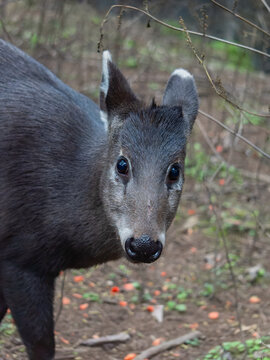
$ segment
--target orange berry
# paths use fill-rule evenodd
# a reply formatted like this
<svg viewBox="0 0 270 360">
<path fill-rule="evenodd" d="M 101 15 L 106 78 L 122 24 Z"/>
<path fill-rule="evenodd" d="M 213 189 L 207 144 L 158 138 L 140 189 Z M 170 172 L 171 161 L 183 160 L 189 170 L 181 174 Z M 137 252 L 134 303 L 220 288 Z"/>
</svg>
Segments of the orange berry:
<svg viewBox="0 0 270 360">
<path fill-rule="evenodd" d="M 162 273 L 161 271 L 161 276 L 164 277 L 168 274 L 164 271 Z"/>
<path fill-rule="evenodd" d="M 154 310 L 154 306 L 150 305 L 148 306 L 146 307 L 148 308 L 146 308 L 148 312 L 153 312 Z"/>
<path fill-rule="evenodd" d="M 154 293 L 155 296 L 159 296 L 161 294 L 160 290 L 155 290 Z"/>
<path fill-rule="evenodd" d="M 197 212 L 195 210 L 191 209 L 188 210 L 188 215 L 193 215 Z"/>
<path fill-rule="evenodd" d="M 73 277 L 74 282 L 80 282 L 84 281 L 84 276 L 80 275 L 76 276 Z"/>
</svg>

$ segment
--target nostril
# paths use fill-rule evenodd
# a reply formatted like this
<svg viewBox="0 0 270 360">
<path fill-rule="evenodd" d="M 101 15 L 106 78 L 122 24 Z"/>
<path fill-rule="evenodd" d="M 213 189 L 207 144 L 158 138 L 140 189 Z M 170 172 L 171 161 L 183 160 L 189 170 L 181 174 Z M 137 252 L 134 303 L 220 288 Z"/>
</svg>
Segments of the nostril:
<svg viewBox="0 0 270 360">
<path fill-rule="evenodd" d="M 125 244 L 125 249 L 127 254 L 132 260 L 141 262 L 150 263 L 158 259 L 161 254 L 163 247 L 162 243 L 159 241 L 154 241 L 147 235 L 142 235 L 139 239 L 131 238 L 127 239 L 126 243 Z"/>
</svg>

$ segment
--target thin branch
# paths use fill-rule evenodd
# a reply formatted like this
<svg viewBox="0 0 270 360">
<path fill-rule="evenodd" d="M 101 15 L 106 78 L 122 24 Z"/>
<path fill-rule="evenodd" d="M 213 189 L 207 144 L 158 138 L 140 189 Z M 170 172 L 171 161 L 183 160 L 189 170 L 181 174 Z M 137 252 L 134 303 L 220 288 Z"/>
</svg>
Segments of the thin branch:
<svg viewBox="0 0 270 360">
<path fill-rule="evenodd" d="M 270 11 L 270 7 L 267 3 L 266 0 L 261 0 L 261 1 L 268 11 L 269 13 Z"/>
<path fill-rule="evenodd" d="M 237 18 L 245 22 L 249 25 L 253 27 L 262 32 L 269 37 L 270 37 L 270 33 L 266 31 L 257 25 L 233 11 L 229 9 L 223 5 L 219 3 L 215 0 L 209 0 L 213 3 L 225 11 L 226 11 L 233 15 Z"/>
<path fill-rule="evenodd" d="M 232 105 L 239 110 L 255 116 L 269 118 L 270 116 L 269 114 L 258 114 L 251 111 L 245 109 L 232 100 L 227 97 L 226 91 L 223 87 L 220 80 L 218 86 L 216 86 L 216 85 L 210 74 L 208 69 L 205 63 L 204 55 L 199 55 L 194 45 L 193 44 L 188 31 L 185 25 L 183 18 L 180 17 L 179 21 L 183 28 L 185 32 L 187 40 L 188 45 L 189 45 L 195 56 L 203 68 L 209 81 L 216 93 L 226 101 Z"/>
<path fill-rule="evenodd" d="M 221 162 L 220 161 L 220 166 L 216 171 L 211 177 L 209 183 L 211 183 L 219 171 L 221 166 L 225 164 L 227 166 L 229 166 L 229 163 L 222 157 L 220 153 L 217 152 L 211 140 L 203 126 L 199 119 L 197 119 L 196 122 L 206 142 L 214 154 Z M 241 168 L 238 168 L 239 171 L 241 175 L 250 179 L 254 180 L 258 180 L 265 183 L 270 184 L 270 177 L 266 174 L 260 174 L 248 171 Z"/>
<path fill-rule="evenodd" d="M 227 126 L 217 119 L 201 110 L 199 110 L 199 113 L 204 116 L 218 124 L 218 125 L 222 127 L 232 134 L 239 138 L 254 149 L 255 150 L 265 157 L 270 160 L 270 155 L 265 152 L 264 151 L 249 140 L 243 136 L 237 133 Z"/>
<path fill-rule="evenodd" d="M 160 344 L 161 345 L 151 347 L 142 352 L 140 355 L 136 356 L 134 360 L 142 360 L 149 359 L 158 354 L 172 348 L 182 344 L 193 339 L 197 338 L 201 335 L 199 331 L 195 331 L 185 335 Z"/>
<path fill-rule="evenodd" d="M 8 40 L 9 42 L 13 44 L 13 41 L 10 35 L 5 26 L 4 22 L 0 17 L 0 24 L 2 28 L 4 34 Z"/>
<path fill-rule="evenodd" d="M 59 308 L 55 319 L 55 326 L 58 321 L 62 311 L 63 307 L 63 303 L 62 299 L 63 301 L 64 292 L 64 288 L 66 276 L 66 271 L 65 273 L 64 271 L 61 285 L 60 302 Z"/>
<path fill-rule="evenodd" d="M 233 268 L 229 254 L 229 249 L 226 236 L 225 236 L 221 221 L 222 221 L 219 214 L 217 213 L 216 208 L 212 202 L 211 197 L 211 193 L 209 187 L 208 187 L 206 182 L 204 182 L 204 183 L 208 197 L 209 205 L 211 205 L 213 214 L 214 214 L 218 231 L 218 235 L 219 237 L 222 241 L 224 247 L 226 259 L 228 265 L 231 278 L 233 284 L 235 303 L 235 307 L 236 317 L 238 321 L 239 328 L 242 340 L 242 342 L 244 342 L 243 340 L 242 321 L 239 306 L 239 296 L 238 292 L 237 281 Z M 247 348 L 245 342 L 245 349 L 247 352 Z"/>
<path fill-rule="evenodd" d="M 104 25 L 107 21 L 110 14 L 113 9 L 121 7 L 122 8 L 134 10 L 140 12 L 144 14 L 156 22 L 164 26 L 176 31 L 185 32 L 185 29 L 170 25 L 160 20 L 152 15 L 148 12 L 142 9 L 133 6 L 127 5 L 114 5 L 109 8 L 101 24 L 100 29 L 100 40 L 98 44 L 98 51 L 100 51 L 102 47 L 103 33 L 103 29 Z M 241 44 L 233 42 L 210 35 L 204 34 L 199 32 L 188 30 L 186 30 L 188 33 L 194 35 L 214 40 L 235 46 L 257 53 L 270 58 L 270 54 L 254 48 Z"/>
<path fill-rule="evenodd" d="M 130 335 L 127 333 L 124 332 L 116 334 L 112 335 L 109 335 L 102 337 L 94 339 L 82 340 L 77 343 L 76 346 L 78 346 L 80 345 L 93 347 L 94 346 L 99 346 L 110 343 L 120 343 L 128 341 L 130 339 Z"/>
</svg>

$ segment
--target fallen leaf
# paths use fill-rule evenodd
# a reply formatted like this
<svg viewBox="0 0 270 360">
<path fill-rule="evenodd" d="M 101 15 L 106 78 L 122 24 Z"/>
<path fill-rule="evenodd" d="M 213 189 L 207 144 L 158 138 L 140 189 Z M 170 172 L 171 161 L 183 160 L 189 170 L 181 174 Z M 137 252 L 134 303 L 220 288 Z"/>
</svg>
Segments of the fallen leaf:
<svg viewBox="0 0 270 360">
<path fill-rule="evenodd" d="M 125 301 L 119 301 L 119 305 L 122 307 L 125 307 L 129 304 Z"/>
<path fill-rule="evenodd" d="M 81 299 L 83 296 L 82 295 L 77 293 L 73 293 L 72 296 L 78 299 Z"/>
<path fill-rule="evenodd" d="M 60 337 L 61 342 L 63 342 L 63 343 L 68 345 L 69 344 L 70 344 L 69 340 L 66 339 L 62 337 Z"/>
<path fill-rule="evenodd" d="M 123 285 L 124 290 L 126 291 L 130 291 L 134 290 L 134 286 L 133 283 L 127 283 Z"/>
<path fill-rule="evenodd" d="M 84 281 L 84 276 L 80 275 L 76 276 L 73 277 L 74 282 L 80 282 Z"/>
<path fill-rule="evenodd" d="M 197 212 L 195 210 L 191 209 L 188 210 L 188 215 L 193 215 Z"/>
<path fill-rule="evenodd" d="M 125 360 L 133 360 L 137 355 L 134 353 L 130 353 L 126 355 L 124 359 Z"/>
<path fill-rule="evenodd" d="M 223 146 L 219 145 L 216 146 L 216 150 L 219 154 L 220 153 L 223 151 Z"/>
<path fill-rule="evenodd" d="M 224 186 L 225 184 L 225 179 L 219 179 L 219 184 L 220 186 Z"/>
<path fill-rule="evenodd" d="M 195 247 L 191 247 L 190 250 L 191 253 L 196 253 L 197 252 L 197 248 Z"/>
<path fill-rule="evenodd" d="M 88 308 L 89 304 L 87 303 L 83 303 L 85 304 L 82 304 L 79 306 L 80 310 L 84 310 Z"/>
<path fill-rule="evenodd" d="M 208 318 L 212 320 L 215 320 L 219 318 L 219 312 L 213 311 L 215 312 L 211 312 L 208 314 Z"/>
<path fill-rule="evenodd" d="M 249 300 L 250 303 L 255 304 L 260 302 L 262 300 L 257 296 L 251 296 Z"/>
<path fill-rule="evenodd" d="M 152 343 L 153 346 L 157 346 L 161 344 L 160 343 L 165 339 L 161 338 L 156 338 Z"/>
<path fill-rule="evenodd" d="M 189 326 L 192 330 L 196 330 L 199 326 L 199 324 L 197 323 L 192 323 L 194 324 L 190 324 Z"/>
<path fill-rule="evenodd" d="M 155 296 L 159 296 L 161 294 L 160 290 L 155 290 L 154 293 Z"/>
<path fill-rule="evenodd" d="M 68 297 L 63 297 L 62 300 L 62 304 L 65 305 L 69 305 L 71 301 L 70 300 Z"/>
<path fill-rule="evenodd" d="M 162 273 L 161 271 L 161 276 L 163 277 L 167 276 L 167 274 L 164 270 Z"/>
</svg>

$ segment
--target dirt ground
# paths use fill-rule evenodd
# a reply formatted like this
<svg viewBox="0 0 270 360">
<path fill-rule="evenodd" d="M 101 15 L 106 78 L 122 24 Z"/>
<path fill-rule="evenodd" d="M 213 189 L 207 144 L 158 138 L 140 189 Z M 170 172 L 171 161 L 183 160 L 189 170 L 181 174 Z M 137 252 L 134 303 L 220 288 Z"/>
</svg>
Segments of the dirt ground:
<svg viewBox="0 0 270 360">
<path fill-rule="evenodd" d="M 235 287 L 230 286 L 224 290 L 220 289 L 213 295 L 203 297 L 201 293 L 207 283 L 213 282 L 212 269 L 205 260 L 206 255 L 214 251 L 215 239 L 205 236 L 199 229 L 185 228 L 187 221 L 198 211 L 193 206 L 191 210 L 183 206 L 169 232 L 165 252 L 155 264 L 137 266 L 129 264 L 126 259 L 102 265 L 90 270 L 71 271 L 66 274 L 64 290 L 64 304 L 55 331 L 57 347 L 56 359 L 93 359 L 98 360 L 102 359 L 121 360 L 129 353 L 139 353 L 150 347 L 155 339 L 162 342 L 184 335 L 195 329 L 201 332 L 200 340 L 191 344 L 185 344 L 155 356 L 155 360 L 168 359 L 200 359 L 213 347 L 227 341 L 240 340 L 269 334 L 270 308 L 270 290 L 268 276 L 260 283 L 251 285 L 242 275 L 238 277 L 238 305 L 242 328 L 242 333 L 240 333 L 238 319 L 235 310 Z M 4 321 L 10 331 L 0 333 L 0 359 L 27 359 L 17 332 L 8 315 Z M 79 341 L 90 338 L 115 334 L 125 331 L 132 337 L 124 344 L 113 345 L 109 344 L 92 348 L 78 345 Z M 164 305 L 164 319 L 161 323 L 154 319 L 151 306 Z M 55 303 L 56 314 L 59 310 L 63 274 L 58 280 Z M 170 309 L 169 301 L 183 302 L 186 306 L 186 311 L 180 312 Z M 266 270 L 270 270 L 267 253 L 258 251 L 257 255 Z M 187 289 L 188 296 L 184 301 L 176 300 L 180 289 Z M 214 311 L 219 313 L 219 318 L 215 320 L 209 319 L 208 314 Z M 252 304 L 248 300 L 255 295 L 260 298 L 260 303 Z M 220 254 L 219 263 L 225 261 L 224 254 Z M 134 287 L 124 285 L 134 283 Z"/>
</svg>

